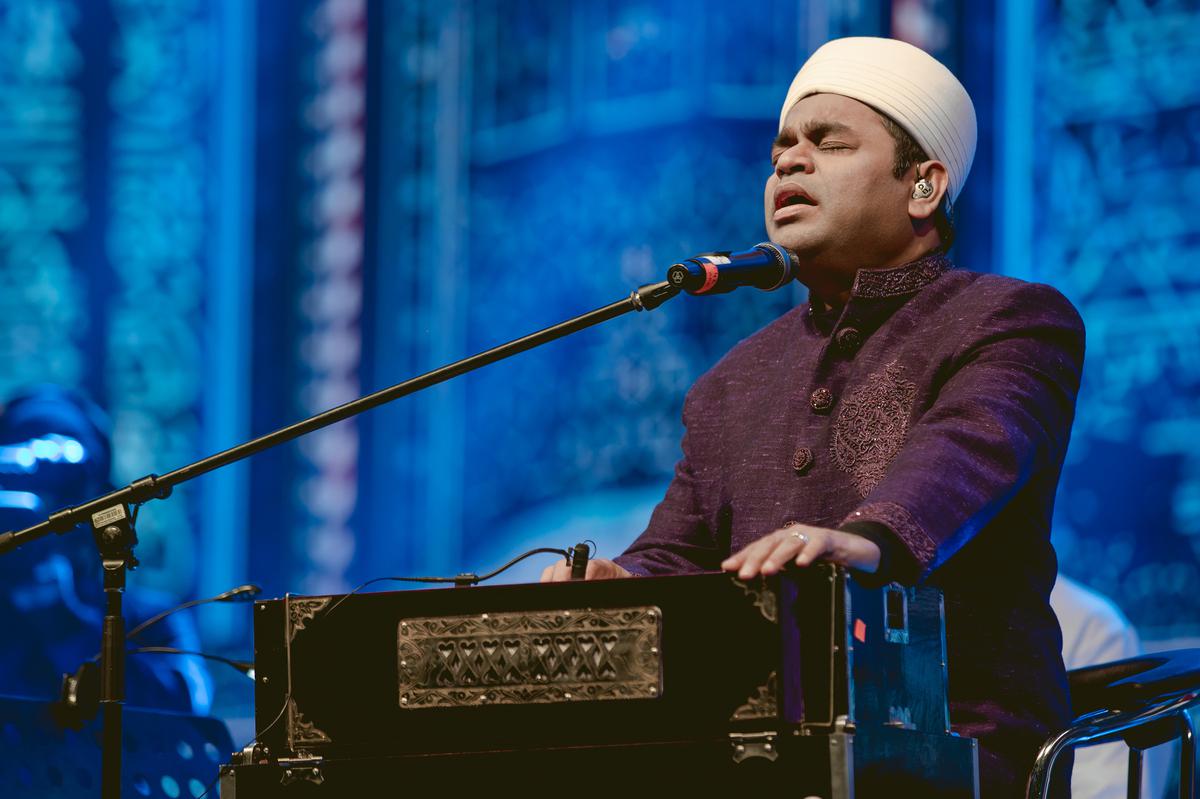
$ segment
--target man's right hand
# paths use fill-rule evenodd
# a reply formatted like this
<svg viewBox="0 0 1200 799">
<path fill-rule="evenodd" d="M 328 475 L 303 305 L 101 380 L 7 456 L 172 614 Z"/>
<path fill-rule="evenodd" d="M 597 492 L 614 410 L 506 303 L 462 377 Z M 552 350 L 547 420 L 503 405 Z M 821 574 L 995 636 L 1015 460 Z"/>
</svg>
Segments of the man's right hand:
<svg viewBox="0 0 1200 799">
<path fill-rule="evenodd" d="M 627 578 L 634 577 L 632 573 L 610 560 L 606 559 L 592 559 L 588 561 L 585 579 L 590 580 Z M 559 560 L 544 570 L 541 577 L 541 582 L 550 582 L 569 581 L 571 577 L 571 565 L 564 560 Z"/>
</svg>

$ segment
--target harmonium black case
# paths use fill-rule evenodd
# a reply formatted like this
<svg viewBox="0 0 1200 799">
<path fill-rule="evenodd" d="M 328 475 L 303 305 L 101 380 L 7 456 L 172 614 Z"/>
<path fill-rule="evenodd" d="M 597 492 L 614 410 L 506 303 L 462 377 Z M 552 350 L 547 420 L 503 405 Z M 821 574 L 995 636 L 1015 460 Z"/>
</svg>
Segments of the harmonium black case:
<svg viewBox="0 0 1200 799">
<path fill-rule="evenodd" d="M 787 776 L 786 785 L 846 798 L 895 769 L 949 774 L 954 790 L 928 790 L 926 796 L 974 796 L 975 742 L 950 735 L 947 711 L 944 624 L 941 594 L 930 588 L 860 586 L 846 570 L 823 565 L 745 583 L 728 574 L 407 591 L 339 596 L 290 596 L 255 604 L 256 746 L 240 755 L 242 796 L 255 781 L 332 795 L 369 771 L 384 781 L 390 769 L 411 780 L 461 779 L 465 773 L 579 775 L 597 767 L 632 773 L 654 768 L 670 786 L 684 786 L 690 774 L 701 787 L 767 767 L 764 775 L 799 769 L 808 777 Z M 238 776 L 230 765 L 222 787 L 234 795 Z"/>
</svg>

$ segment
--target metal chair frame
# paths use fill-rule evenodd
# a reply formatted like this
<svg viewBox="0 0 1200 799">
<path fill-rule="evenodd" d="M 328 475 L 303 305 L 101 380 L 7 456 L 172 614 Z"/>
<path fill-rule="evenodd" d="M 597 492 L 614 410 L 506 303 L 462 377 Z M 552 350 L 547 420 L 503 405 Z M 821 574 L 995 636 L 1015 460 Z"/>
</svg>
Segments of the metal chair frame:
<svg viewBox="0 0 1200 799">
<path fill-rule="evenodd" d="M 1127 799 L 1136 799 L 1140 796 L 1143 755 L 1145 749 L 1178 738 L 1181 742 L 1179 799 L 1196 799 L 1196 732 L 1189 710 L 1200 706 L 1200 686 L 1195 691 L 1166 697 L 1132 710 L 1097 710 L 1078 716 L 1072 726 L 1047 740 L 1038 754 L 1027 785 L 1026 799 L 1048 799 L 1053 768 L 1059 756 L 1068 749 L 1124 740 L 1130 747 L 1127 786 Z"/>
</svg>

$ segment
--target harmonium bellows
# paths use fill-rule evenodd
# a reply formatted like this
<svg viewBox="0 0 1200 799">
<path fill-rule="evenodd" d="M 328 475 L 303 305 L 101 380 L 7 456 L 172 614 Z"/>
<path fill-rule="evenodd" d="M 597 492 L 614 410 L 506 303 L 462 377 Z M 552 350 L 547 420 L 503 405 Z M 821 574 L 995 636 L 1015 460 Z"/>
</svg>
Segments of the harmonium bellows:
<svg viewBox="0 0 1200 799">
<path fill-rule="evenodd" d="M 928 587 L 863 588 L 845 569 L 822 565 L 752 582 L 717 573 L 654 578 L 407 591 L 339 596 L 291 596 L 256 603 L 254 614 L 257 746 L 246 749 L 244 763 L 270 764 L 312 778 L 311 763 L 398 761 L 445 764 L 465 758 L 496 765 L 500 758 L 551 769 L 554 751 L 575 762 L 586 752 L 640 757 L 651 751 L 660 765 L 678 752 L 686 765 L 702 751 L 730 764 L 785 760 L 789 749 L 827 751 L 832 738 L 874 747 L 892 750 L 911 742 L 928 756 L 930 742 L 943 742 L 974 764 L 974 742 L 949 734 L 942 595 Z"/>
</svg>

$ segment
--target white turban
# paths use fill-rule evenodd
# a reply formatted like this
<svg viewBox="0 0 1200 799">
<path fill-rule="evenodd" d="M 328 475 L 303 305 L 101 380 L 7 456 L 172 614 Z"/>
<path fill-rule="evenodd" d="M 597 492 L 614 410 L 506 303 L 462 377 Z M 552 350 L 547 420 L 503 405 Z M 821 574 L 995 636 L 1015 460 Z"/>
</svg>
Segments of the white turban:
<svg viewBox="0 0 1200 799">
<path fill-rule="evenodd" d="M 862 102 L 889 117 L 910 134 L 928 155 L 946 165 L 949 180 L 948 197 L 952 203 L 961 191 L 974 157 L 977 139 L 977 122 L 972 102 L 964 87 L 946 67 L 921 49 L 899 40 L 868 37 L 851 37 L 832 40 L 816 50 L 795 76 L 780 113 L 780 130 L 793 105 L 804 97 L 819 93 L 839 94 Z"/>
</svg>

